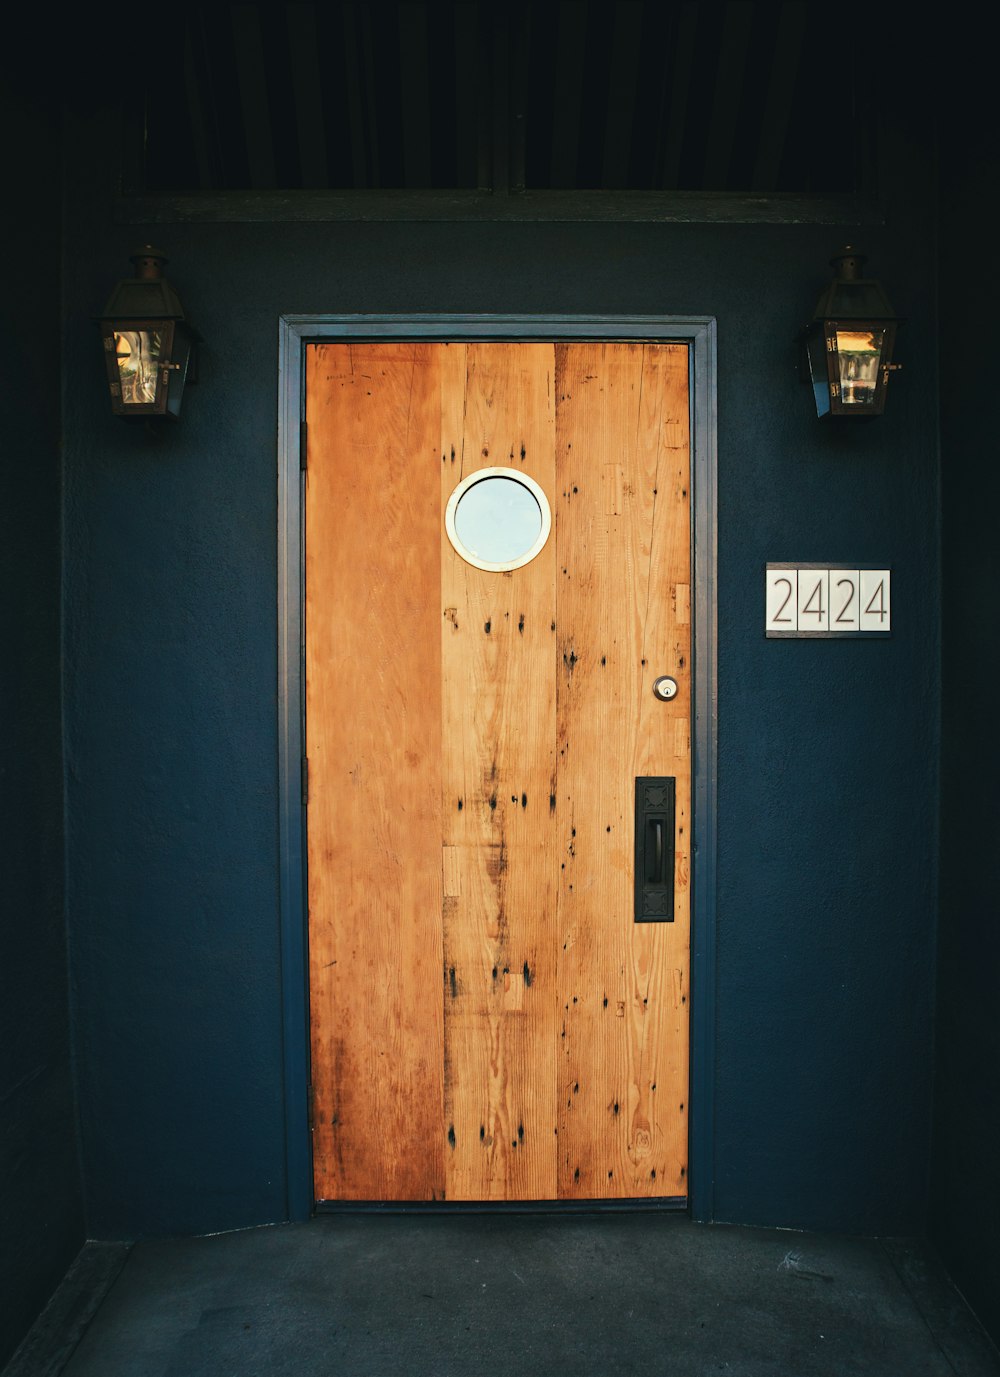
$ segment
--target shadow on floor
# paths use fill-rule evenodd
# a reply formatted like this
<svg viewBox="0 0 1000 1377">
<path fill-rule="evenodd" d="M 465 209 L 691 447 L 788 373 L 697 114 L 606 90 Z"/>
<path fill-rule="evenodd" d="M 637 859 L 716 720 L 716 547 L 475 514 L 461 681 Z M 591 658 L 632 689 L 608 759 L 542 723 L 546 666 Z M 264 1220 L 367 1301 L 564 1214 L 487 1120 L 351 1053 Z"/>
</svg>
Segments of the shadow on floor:
<svg viewBox="0 0 1000 1377">
<path fill-rule="evenodd" d="M 342 1377 L 448 1377 L 486 1372 L 492 1377 L 610 1374 L 753 1377 L 999 1377 L 998 1355 L 931 1253 L 920 1244 L 691 1223 L 674 1215 L 339 1215 L 296 1224 L 193 1239 L 87 1246 L 64 1287 L 17 1354 L 3 1377 L 310 1377 L 332 1373 Z"/>
</svg>

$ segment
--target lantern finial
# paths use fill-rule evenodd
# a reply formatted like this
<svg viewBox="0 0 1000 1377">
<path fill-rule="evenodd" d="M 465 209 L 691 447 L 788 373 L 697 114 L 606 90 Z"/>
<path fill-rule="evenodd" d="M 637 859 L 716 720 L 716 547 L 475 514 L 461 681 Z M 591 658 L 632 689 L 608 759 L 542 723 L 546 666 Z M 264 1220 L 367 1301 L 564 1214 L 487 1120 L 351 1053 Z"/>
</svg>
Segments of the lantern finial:
<svg viewBox="0 0 1000 1377">
<path fill-rule="evenodd" d="M 847 245 L 829 260 L 830 266 L 834 268 L 836 278 L 843 282 L 857 281 L 861 279 L 863 266 L 866 260 L 866 255 L 859 253 L 852 245 Z"/>
<path fill-rule="evenodd" d="M 146 245 L 134 251 L 129 260 L 135 265 L 137 278 L 141 280 L 159 280 L 162 276 L 162 268 L 169 261 L 163 252 L 148 245 Z"/>
</svg>

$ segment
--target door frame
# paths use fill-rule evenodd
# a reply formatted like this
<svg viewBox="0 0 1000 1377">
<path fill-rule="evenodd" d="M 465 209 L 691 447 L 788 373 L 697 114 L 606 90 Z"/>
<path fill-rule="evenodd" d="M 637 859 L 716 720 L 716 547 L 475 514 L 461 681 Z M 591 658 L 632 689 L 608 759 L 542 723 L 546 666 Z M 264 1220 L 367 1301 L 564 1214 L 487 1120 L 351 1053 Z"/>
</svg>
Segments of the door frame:
<svg viewBox="0 0 1000 1377">
<path fill-rule="evenodd" d="M 305 762 L 304 589 L 304 486 L 305 346 L 315 343 L 367 340 L 431 342 L 490 340 L 640 340 L 688 345 L 691 434 L 692 638 L 693 710 L 692 733 L 692 863 L 689 1154 L 689 1212 L 695 1220 L 714 1219 L 714 1143 L 717 683 L 717 447 L 716 320 L 709 316 L 569 315 L 372 315 L 294 314 L 279 318 L 278 466 L 277 519 L 279 897 L 285 1132 L 286 1218 L 307 1220 L 315 1209 L 309 1120 L 310 1044 L 305 806 L 308 784 Z"/>
</svg>

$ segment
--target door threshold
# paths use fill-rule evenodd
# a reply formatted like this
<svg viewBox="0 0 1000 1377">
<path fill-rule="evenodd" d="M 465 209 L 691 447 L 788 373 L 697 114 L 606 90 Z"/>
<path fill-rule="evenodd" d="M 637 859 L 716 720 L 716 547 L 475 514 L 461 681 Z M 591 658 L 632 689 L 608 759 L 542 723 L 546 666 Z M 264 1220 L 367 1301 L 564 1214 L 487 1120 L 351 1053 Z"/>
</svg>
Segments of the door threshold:
<svg viewBox="0 0 1000 1377">
<path fill-rule="evenodd" d="M 588 1214 L 634 1212 L 667 1212 L 674 1213 L 687 1211 L 689 1202 L 686 1196 L 655 1198 L 520 1201 L 413 1201 L 379 1202 L 322 1200 L 314 1202 L 314 1214 L 485 1214 Z"/>
</svg>

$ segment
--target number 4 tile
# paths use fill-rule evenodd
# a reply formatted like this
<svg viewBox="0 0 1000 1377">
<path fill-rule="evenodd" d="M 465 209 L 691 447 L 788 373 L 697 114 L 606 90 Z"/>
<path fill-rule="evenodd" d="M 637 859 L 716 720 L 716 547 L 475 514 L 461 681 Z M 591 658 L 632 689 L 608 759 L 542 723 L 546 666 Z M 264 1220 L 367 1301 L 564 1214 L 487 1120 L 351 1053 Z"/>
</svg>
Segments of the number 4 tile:
<svg viewBox="0 0 1000 1377">
<path fill-rule="evenodd" d="M 891 629 L 890 614 L 890 570 L 860 570 L 860 630 L 865 631 L 880 631 L 887 632 Z"/>
<path fill-rule="evenodd" d="M 829 579 L 830 571 L 826 569 L 798 569 L 798 628 L 800 632 L 821 632 L 829 630 Z"/>
</svg>

